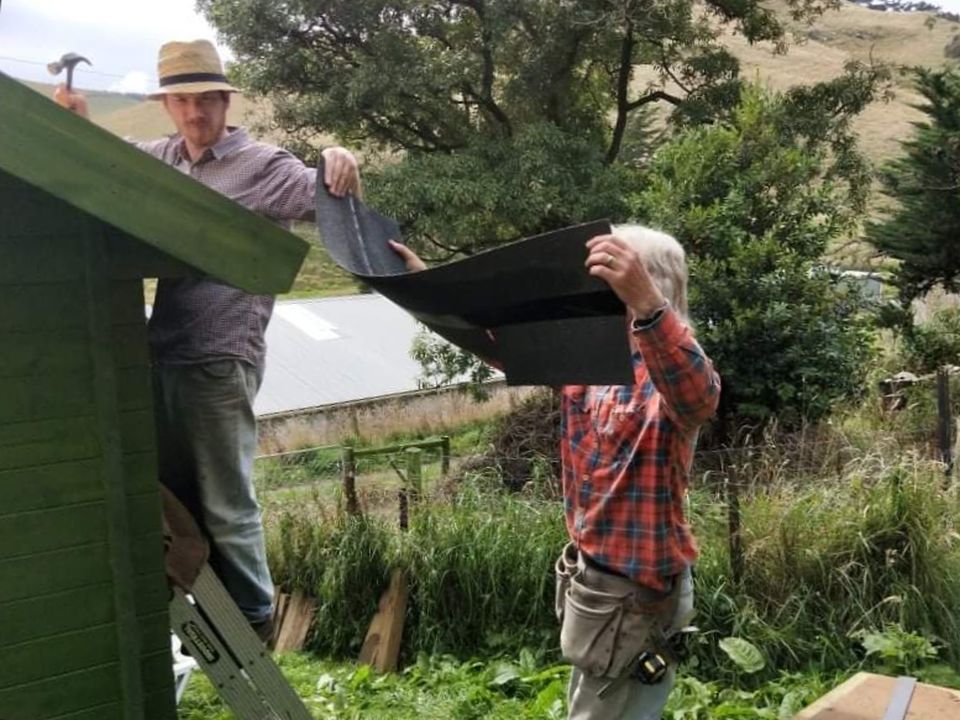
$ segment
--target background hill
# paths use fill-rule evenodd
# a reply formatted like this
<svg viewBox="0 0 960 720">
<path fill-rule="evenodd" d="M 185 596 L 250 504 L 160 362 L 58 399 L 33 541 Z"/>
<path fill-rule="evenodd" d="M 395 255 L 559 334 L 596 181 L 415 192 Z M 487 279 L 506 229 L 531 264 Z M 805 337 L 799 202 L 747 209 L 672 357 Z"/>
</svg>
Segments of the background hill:
<svg viewBox="0 0 960 720">
<path fill-rule="evenodd" d="M 86 95 L 92 116 L 96 118 L 106 117 L 116 112 L 129 108 L 138 106 L 143 103 L 145 97 L 138 95 L 89 90 L 81 91 Z M 24 84 L 47 97 L 51 97 L 56 86 L 52 83 L 42 83 L 21 80 Z"/>
<path fill-rule="evenodd" d="M 945 50 L 955 39 L 960 46 L 960 23 L 925 12 L 881 12 L 845 2 L 840 10 L 829 12 L 813 26 L 790 24 L 797 38 L 785 54 L 777 54 L 767 45 L 750 46 L 740 36 L 728 35 L 725 43 L 740 58 L 745 77 L 756 77 L 773 88 L 784 89 L 793 85 L 830 79 L 842 73 L 845 64 L 852 60 L 868 61 L 872 58 L 902 65 L 940 66 L 947 61 Z M 865 152 L 876 162 L 897 154 L 898 140 L 907 136 L 912 123 L 922 115 L 910 106 L 921 99 L 912 91 L 906 78 L 898 78 L 894 98 L 888 103 L 876 103 L 859 118 L 857 126 Z M 93 120 L 118 135 L 140 139 L 150 139 L 172 132 L 173 127 L 159 104 L 136 96 L 97 92 L 89 92 Z M 248 125 L 269 117 L 269 104 L 239 96 L 234 98 L 229 117 L 230 124 Z M 652 76 L 652 70 L 639 68 L 636 81 L 639 86 Z M 27 83 L 48 96 L 53 92 L 53 84 Z"/>
<path fill-rule="evenodd" d="M 164 111 L 160 103 L 146 99 L 145 96 L 82 90 L 88 100 L 92 120 L 106 129 L 120 136 L 143 140 L 153 139 L 174 132 L 175 128 Z M 250 101 L 240 93 L 232 98 L 228 119 L 230 125 L 253 125 L 258 119 L 268 117 L 268 103 Z M 25 82 L 28 86 L 48 97 L 52 96 L 55 84 Z"/>
</svg>

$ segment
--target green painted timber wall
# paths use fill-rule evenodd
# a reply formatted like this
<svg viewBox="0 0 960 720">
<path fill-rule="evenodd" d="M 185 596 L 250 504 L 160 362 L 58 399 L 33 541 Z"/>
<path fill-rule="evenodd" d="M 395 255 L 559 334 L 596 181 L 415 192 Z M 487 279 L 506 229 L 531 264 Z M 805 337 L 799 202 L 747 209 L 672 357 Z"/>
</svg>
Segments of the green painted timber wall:
<svg viewBox="0 0 960 720">
<path fill-rule="evenodd" d="M 26 184 L 0 172 L 0 720 L 173 720 L 176 716 L 169 644 L 168 593 L 163 571 L 160 503 L 158 494 L 152 405 L 141 277 L 184 272 L 184 266 Z"/>
</svg>

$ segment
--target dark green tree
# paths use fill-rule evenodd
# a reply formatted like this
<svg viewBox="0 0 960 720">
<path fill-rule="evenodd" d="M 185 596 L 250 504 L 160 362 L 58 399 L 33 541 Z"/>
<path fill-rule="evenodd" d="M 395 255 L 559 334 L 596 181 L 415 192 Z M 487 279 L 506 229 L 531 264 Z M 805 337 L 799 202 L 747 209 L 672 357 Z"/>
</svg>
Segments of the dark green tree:
<svg viewBox="0 0 960 720">
<path fill-rule="evenodd" d="M 871 349 L 870 328 L 854 288 L 835 279 L 821 265 L 828 242 L 850 231 L 863 210 L 870 179 L 868 167 L 855 149 L 848 122 L 876 93 L 883 74 L 868 68 L 850 68 L 848 75 L 831 83 L 780 95 L 749 86 L 730 120 L 686 131 L 660 148 L 647 175 L 647 185 L 638 197 L 638 215 L 676 236 L 690 253 L 692 310 L 699 339 L 715 362 L 724 382 L 720 413 L 728 432 L 739 421 L 763 422 L 776 416 L 784 426 L 824 415 L 837 400 L 860 391 Z"/>
<path fill-rule="evenodd" d="M 927 102 L 915 106 L 927 116 L 925 121 L 915 123 L 912 137 L 902 143 L 904 154 L 883 166 L 880 176 L 883 192 L 894 202 L 883 219 L 868 226 L 867 237 L 877 249 L 900 262 L 894 276 L 904 305 L 939 284 L 952 293 L 960 289 L 960 145 L 960 72 L 954 69 L 932 70 L 918 68 L 913 70 L 917 89 Z"/>
<path fill-rule="evenodd" d="M 623 217 L 622 188 L 630 182 L 631 170 L 645 109 L 664 104 L 684 121 L 702 121 L 735 104 L 740 92 L 738 60 L 718 41 L 722 29 L 731 28 L 751 40 L 785 44 L 785 26 L 762 0 L 709 0 L 703 5 L 685 0 L 198 0 L 198 6 L 237 55 L 230 73 L 247 92 L 272 99 L 279 127 L 297 138 L 330 131 L 352 145 L 377 146 L 398 162 L 387 163 L 381 173 L 367 173 L 368 195 L 380 209 L 402 221 L 407 238 L 416 244 L 431 241 L 445 253 L 469 252 L 516 237 L 600 216 Z M 796 19 L 814 18 L 838 0 L 787 0 L 788 9 Z"/>
</svg>

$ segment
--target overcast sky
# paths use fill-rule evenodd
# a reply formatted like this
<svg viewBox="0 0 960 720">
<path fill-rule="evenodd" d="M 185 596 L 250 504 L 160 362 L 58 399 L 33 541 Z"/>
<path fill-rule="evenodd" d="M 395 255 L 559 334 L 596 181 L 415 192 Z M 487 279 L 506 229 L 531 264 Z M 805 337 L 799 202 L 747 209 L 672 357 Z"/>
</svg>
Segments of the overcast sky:
<svg viewBox="0 0 960 720">
<path fill-rule="evenodd" d="M 195 0 L 0 0 L 0 70 L 15 77 L 46 82 L 55 81 L 46 68 L 47 63 L 70 51 L 76 52 L 88 58 L 94 66 L 79 65 L 75 75 L 75 86 L 88 89 L 105 89 L 127 92 L 147 92 L 156 89 L 156 57 L 160 45 L 169 40 L 189 40 L 204 38 L 216 42 L 215 32 L 195 10 Z M 221 57 L 229 60 L 229 51 L 221 47 Z"/>
<path fill-rule="evenodd" d="M 70 50 L 90 58 L 94 67 L 79 65 L 75 78 L 76 85 L 82 88 L 144 93 L 156 89 L 156 56 L 159 46 L 165 41 L 204 38 L 216 41 L 215 32 L 195 10 L 195 0 L 0 0 L 0 70 L 18 78 L 49 82 L 53 80 L 45 65 Z M 960 13 L 960 0 L 941 0 L 937 3 L 945 9 Z M 226 61 L 230 57 L 228 49 L 221 47 L 221 55 Z"/>
</svg>

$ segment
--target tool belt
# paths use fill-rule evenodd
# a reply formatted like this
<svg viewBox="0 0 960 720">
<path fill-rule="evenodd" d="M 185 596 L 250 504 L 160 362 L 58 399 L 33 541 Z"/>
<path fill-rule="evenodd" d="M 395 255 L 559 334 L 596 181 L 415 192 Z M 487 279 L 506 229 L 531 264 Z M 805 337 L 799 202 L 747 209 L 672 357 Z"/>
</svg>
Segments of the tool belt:
<svg viewBox="0 0 960 720">
<path fill-rule="evenodd" d="M 599 569 L 595 563 L 589 563 L 571 542 L 564 549 L 556 565 L 556 585 L 555 610 L 561 625 L 561 653 L 566 660 L 584 672 L 595 677 L 616 680 L 633 673 L 645 653 L 671 657 L 671 652 L 667 641 L 679 604 L 680 586 L 679 577 L 674 578 L 670 591 L 662 592 L 641 585 L 623 576 Z"/>
</svg>

